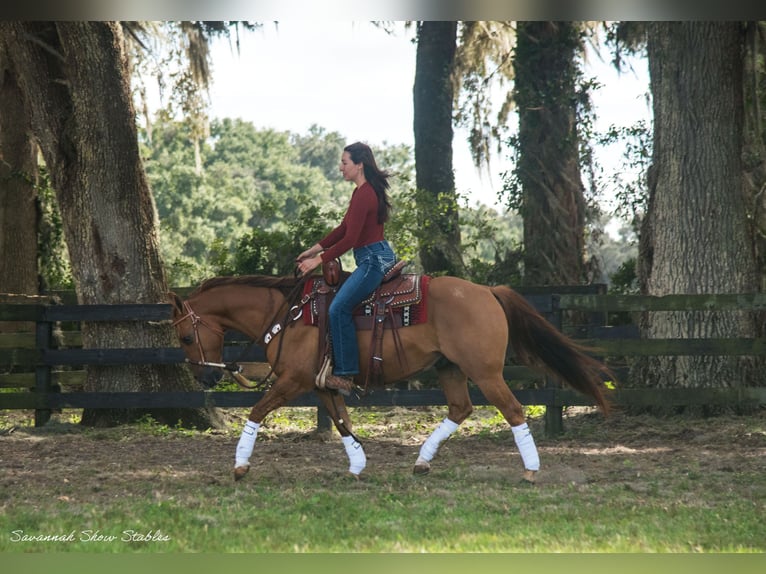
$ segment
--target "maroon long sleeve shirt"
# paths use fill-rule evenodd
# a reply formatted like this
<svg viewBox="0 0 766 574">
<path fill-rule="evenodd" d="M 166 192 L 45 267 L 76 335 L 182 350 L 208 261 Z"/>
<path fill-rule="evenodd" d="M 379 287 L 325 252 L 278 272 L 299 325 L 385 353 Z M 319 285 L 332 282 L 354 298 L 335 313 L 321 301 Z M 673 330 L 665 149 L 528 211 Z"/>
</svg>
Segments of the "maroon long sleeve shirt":
<svg viewBox="0 0 766 574">
<path fill-rule="evenodd" d="M 384 240 L 384 225 L 378 222 L 378 198 L 373 188 L 369 182 L 365 182 L 353 192 L 347 211 L 340 225 L 334 229 L 324 238 L 318 242 L 324 250 L 321 256 L 322 263 L 338 258 L 349 250 Z"/>
</svg>

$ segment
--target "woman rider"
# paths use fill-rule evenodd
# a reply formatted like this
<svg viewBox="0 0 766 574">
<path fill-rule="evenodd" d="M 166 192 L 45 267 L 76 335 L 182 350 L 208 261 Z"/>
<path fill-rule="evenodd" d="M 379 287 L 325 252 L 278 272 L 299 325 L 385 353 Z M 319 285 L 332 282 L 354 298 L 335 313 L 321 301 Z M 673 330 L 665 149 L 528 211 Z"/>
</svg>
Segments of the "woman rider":
<svg viewBox="0 0 766 574">
<path fill-rule="evenodd" d="M 298 267 L 302 274 L 308 274 L 321 264 L 336 259 L 352 248 L 357 267 L 341 286 L 333 299 L 329 309 L 330 330 L 334 363 L 332 373 L 326 377 L 326 387 L 347 393 L 354 388 L 353 378 L 360 372 L 358 344 L 352 314 L 353 309 L 379 286 L 385 273 L 393 266 L 396 260 L 394 252 L 384 237 L 384 224 L 388 220 L 391 207 L 387 194 L 389 173 L 378 168 L 370 147 L 364 143 L 356 142 L 345 147 L 341 159 L 340 170 L 345 180 L 356 184 L 347 211 L 341 223 L 320 241 L 297 256 Z"/>
</svg>

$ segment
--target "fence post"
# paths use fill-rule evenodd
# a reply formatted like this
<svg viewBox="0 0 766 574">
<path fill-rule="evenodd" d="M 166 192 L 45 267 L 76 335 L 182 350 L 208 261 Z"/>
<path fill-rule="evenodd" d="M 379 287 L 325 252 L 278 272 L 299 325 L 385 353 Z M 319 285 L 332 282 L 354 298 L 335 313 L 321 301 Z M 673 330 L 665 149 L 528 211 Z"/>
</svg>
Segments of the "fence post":
<svg viewBox="0 0 766 574">
<path fill-rule="evenodd" d="M 329 410 L 323 404 L 319 404 L 317 408 L 317 431 L 321 433 L 324 432 L 331 431 L 331 419 Z"/>
<path fill-rule="evenodd" d="M 548 437 L 555 437 L 563 433 L 563 407 L 556 405 L 547 405 L 545 413 L 545 435 Z M 563 323 L 562 318 L 562 312 L 560 308 L 560 296 L 555 294 L 551 296 L 551 311 L 548 318 L 551 323 L 561 332 Z M 546 388 L 555 389 L 559 387 L 558 383 L 546 375 L 545 380 Z"/>
<path fill-rule="evenodd" d="M 48 319 L 47 314 L 43 313 L 43 317 L 35 322 L 35 329 L 36 347 L 40 355 L 40 359 L 44 358 L 45 352 L 51 348 L 52 338 L 52 324 Z M 53 390 L 51 383 L 52 378 L 50 365 L 38 363 L 35 367 L 35 385 L 34 390 L 39 396 L 44 397 Z M 45 425 L 50 419 L 52 413 L 51 409 L 35 409 L 35 427 L 40 427 Z"/>
</svg>

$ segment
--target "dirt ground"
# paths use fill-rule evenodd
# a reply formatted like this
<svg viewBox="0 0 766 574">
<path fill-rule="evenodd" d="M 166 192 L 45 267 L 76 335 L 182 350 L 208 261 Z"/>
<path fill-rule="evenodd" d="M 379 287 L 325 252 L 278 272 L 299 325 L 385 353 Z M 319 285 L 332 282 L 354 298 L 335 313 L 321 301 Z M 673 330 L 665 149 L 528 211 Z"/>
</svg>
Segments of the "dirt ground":
<svg viewBox="0 0 766 574">
<path fill-rule="evenodd" d="M 94 501 L 101 497 L 123 496 L 134 488 L 136 482 L 181 478 L 205 484 L 230 482 L 234 453 L 244 413 L 230 414 L 231 426 L 228 431 L 190 432 L 148 423 L 108 429 L 87 429 L 77 424 L 71 412 L 58 415 L 44 428 L 31 427 L 30 414 L 0 412 L 0 491 L 12 492 L 16 503 L 28 493 L 30 503 L 38 504 L 41 491 L 59 497 Z M 645 477 L 667 473 L 692 477 L 703 475 L 714 484 L 729 485 L 739 483 L 743 496 L 763 497 L 766 493 L 766 411 L 747 416 L 707 418 L 659 418 L 615 414 L 606 420 L 600 415 L 583 409 L 567 413 L 564 436 L 545 438 L 542 420 L 531 421 L 543 465 L 538 477 L 539 484 L 579 484 L 619 481 L 632 491 L 648 488 Z M 259 477 L 288 478 L 291 473 L 337 474 L 347 469 L 347 459 L 337 434 L 311 432 L 313 411 L 296 413 L 289 412 L 260 431 L 253 461 Z M 369 460 L 365 473 L 410 473 L 422 441 L 445 414 L 441 409 L 379 409 L 374 416 L 359 414 L 356 428 Z M 505 475 L 516 482 L 521 476 L 521 463 L 509 429 L 491 410 L 476 412 L 440 450 L 432 469 L 448 466 L 474 476 Z M 740 476 L 763 477 L 759 484 L 736 480 Z M 291 418 L 303 420 L 304 428 L 289 422 Z"/>
</svg>

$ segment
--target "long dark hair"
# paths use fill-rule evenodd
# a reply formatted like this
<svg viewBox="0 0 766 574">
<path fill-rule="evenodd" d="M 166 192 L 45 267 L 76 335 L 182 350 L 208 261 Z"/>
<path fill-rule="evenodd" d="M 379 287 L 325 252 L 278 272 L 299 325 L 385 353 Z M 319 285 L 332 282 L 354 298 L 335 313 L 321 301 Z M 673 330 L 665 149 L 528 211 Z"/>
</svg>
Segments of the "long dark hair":
<svg viewBox="0 0 766 574">
<path fill-rule="evenodd" d="M 379 169 L 377 165 L 371 148 L 367 145 L 361 142 L 355 142 L 345 147 L 344 151 L 349 153 L 351 159 L 354 164 L 363 163 L 365 179 L 370 183 L 374 190 L 378 199 L 378 223 L 385 223 L 389 217 L 391 206 L 388 196 L 387 191 L 390 187 L 388 179 L 391 175 L 389 172 Z"/>
</svg>

